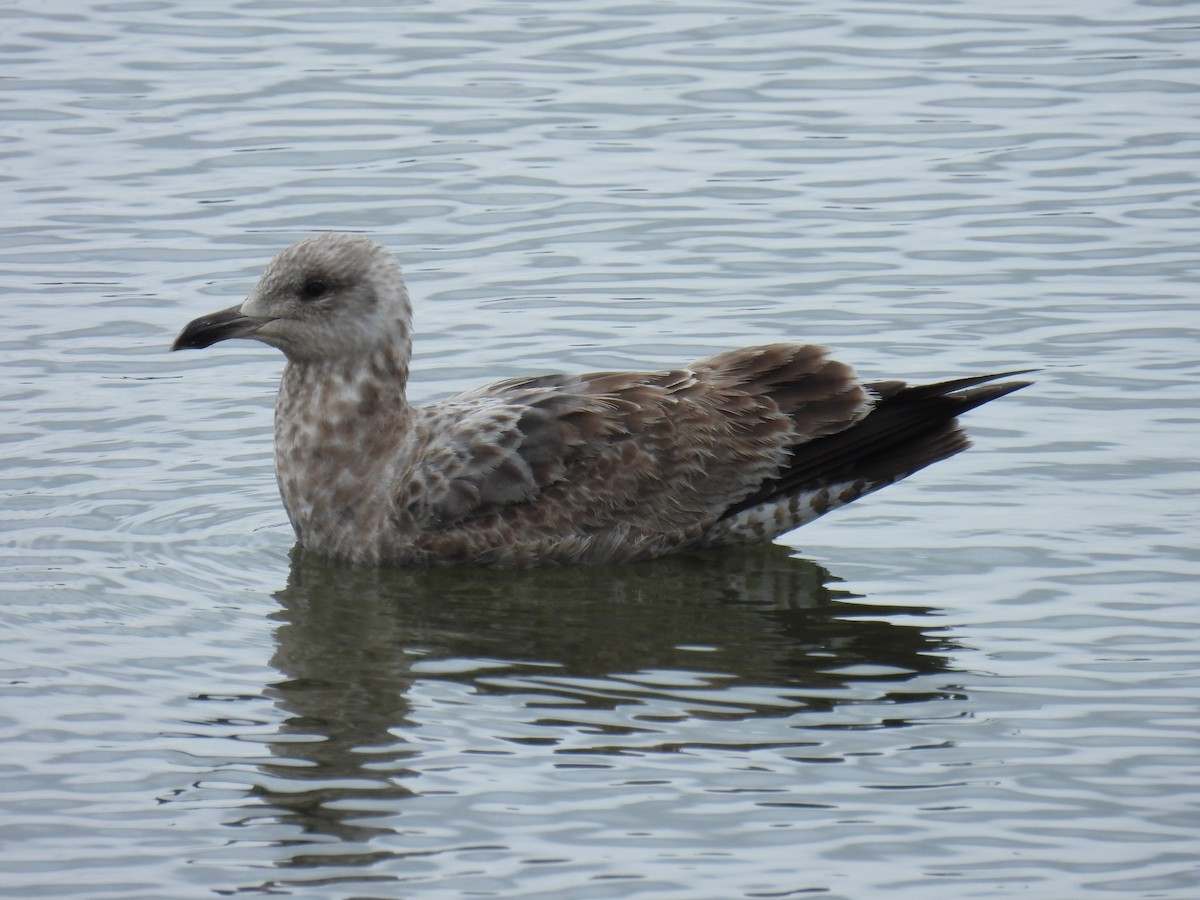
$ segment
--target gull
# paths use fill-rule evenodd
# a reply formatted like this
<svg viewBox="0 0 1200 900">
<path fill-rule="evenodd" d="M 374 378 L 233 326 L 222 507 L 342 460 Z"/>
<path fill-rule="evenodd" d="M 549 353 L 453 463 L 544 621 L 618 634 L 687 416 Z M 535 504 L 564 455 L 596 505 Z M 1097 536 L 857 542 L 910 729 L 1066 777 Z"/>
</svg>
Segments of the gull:
<svg viewBox="0 0 1200 900">
<path fill-rule="evenodd" d="M 305 238 L 275 256 L 243 303 L 190 321 L 170 349 L 202 348 L 232 338 L 250 338 L 280 349 L 286 358 L 275 409 L 273 455 L 281 497 L 300 545 L 317 554 L 360 566 L 424 566 L 469 564 L 512 566 L 624 563 L 678 551 L 767 542 L 969 446 L 956 416 L 1029 384 L 1025 381 L 994 382 L 1027 370 L 910 386 L 900 381 L 862 382 L 849 365 L 830 359 L 825 347 L 779 342 L 727 351 L 672 370 L 541 375 L 506 379 L 423 406 L 406 399 L 412 336 L 412 310 L 399 264 L 391 252 L 366 236 L 323 232 Z"/>
</svg>

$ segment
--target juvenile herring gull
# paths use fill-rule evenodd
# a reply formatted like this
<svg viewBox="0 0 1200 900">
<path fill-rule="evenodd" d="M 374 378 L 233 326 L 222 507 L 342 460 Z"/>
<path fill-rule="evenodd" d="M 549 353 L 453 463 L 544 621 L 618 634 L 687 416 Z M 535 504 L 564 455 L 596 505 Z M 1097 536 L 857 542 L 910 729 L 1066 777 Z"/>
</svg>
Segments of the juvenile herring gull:
<svg viewBox="0 0 1200 900">
<path fill-rule="evenodd" d="M 283 501 L 300 545 L 319 554 L 360 565 L 531 565 L 620 562 L 657 557 L 677 550 L 765 542 L 969 446 L 955 416 L 1029 384 L 1021 381 L 987 384 L 1020 371 L 911 387 L 897 380 L 863 384 L 848 365 L 829 359 L 820 346 L 778 343 L 732 350 L 674 370 L 550 375 L 506 379 L 426 406 L 410 405 L 405 394 L 411 351 L 411 307 L 398 262 L 385 248 L 364 236 L 329 233 L 307 237 L 276 256 L 243 303 L 189 322 L 171 349 L 203 348 L 229 338 L 253 338 L 280 349 L 286 356 L 275 412 L 275 466 Z"/>
</svg>

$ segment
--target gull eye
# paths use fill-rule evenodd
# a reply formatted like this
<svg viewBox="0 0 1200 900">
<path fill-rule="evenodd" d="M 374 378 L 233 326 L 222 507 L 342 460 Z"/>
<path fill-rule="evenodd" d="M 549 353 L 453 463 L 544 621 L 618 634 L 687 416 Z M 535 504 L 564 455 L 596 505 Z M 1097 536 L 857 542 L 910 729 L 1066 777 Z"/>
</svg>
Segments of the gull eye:
<svg viewBox="0 0 1200 900">
<path fill-rule="evenodd" d="M 326 294 L 327 290 L 326 284 L 321 280 L 317 278 L 309 278 L 305 282 L 302 288 L 301 293 L 305 300 L 317 300 Z"/>
</svg>

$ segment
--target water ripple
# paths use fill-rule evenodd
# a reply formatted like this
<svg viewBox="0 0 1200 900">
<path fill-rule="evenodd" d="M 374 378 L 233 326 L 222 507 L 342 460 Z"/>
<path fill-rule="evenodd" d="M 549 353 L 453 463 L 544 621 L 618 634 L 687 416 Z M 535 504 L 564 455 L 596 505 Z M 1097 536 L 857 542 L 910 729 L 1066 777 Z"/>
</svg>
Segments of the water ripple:
<svg viewBox="0 0 1200 900">
<path fill-rule="evenodd" d="M 53 3 L 3 7 L 5 218 L 0 230 L 0 392 L 6 413 L 0 468 L 4 703 L 0 713 L 0 872 L 13 896 L 127 898 L 272 892 L 303 896 L 762 897 L 818 892 L 833 896 L 1193 896 L 1196 883 L 1194 710 L 1197 653 L 1195 510 L 1197 174 L 1195 23 L 1182 3 L 846 5 L 830 11 L 774 0 L 721 3 L 350 3 L 332 7 L 243 0 Z M 417 400 L 527 372 L 671 364 L 736 344 L 794 338 L 826 341 L 870 376 L 913 378 L 1041 365 L 1037 388 L 972 416 L 978 449 L 789 538 L 805 555 L 768 551 L 600 571 L 516 575 L 356 573 L 287 554 L 293 541 L 270 472 L 270 419 L 278 357 L 245 345 L 167 356 L 180 323 L 241 296 L 272 252 L 316 229 L 367 230 L 399 251 L 417 301 Z"/>
</svg>

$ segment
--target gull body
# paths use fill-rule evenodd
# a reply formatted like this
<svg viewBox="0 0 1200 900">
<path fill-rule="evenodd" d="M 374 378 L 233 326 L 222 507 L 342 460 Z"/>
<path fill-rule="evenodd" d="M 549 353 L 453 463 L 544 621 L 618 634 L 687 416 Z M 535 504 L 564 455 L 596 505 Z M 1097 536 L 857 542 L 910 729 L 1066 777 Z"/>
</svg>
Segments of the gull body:
<svg viewBox="0 0 1200 900">
<path fill-rule="evenodd" d="M 275 465 L 281 496 L 300 545 L 311 551 L 353 564 L 418 566 L 468 564 L 515 566 L 622 562 L 655 557 L 683 549 L 765 542 L 969 446 L 955 416 L 1028 384 L 983 376 L 915 387 L 896 381 L 865 383 L 818 345 L 780 343 L 736 349 L 671 370 L 550 375 L 504 380 L 424 406 L 411 405 L 406 396 L 411 350 L 411 305 L 398 263 L 389 251 L 364 236 L 328 233 L 307 237 L 276 256 L 243 303 L 192 321 L 182 331 L 171 349 L 202 348 L 228 338 L 251 338 L 281 349 L 286 358 L 275 412 Z"/>
</svg>

